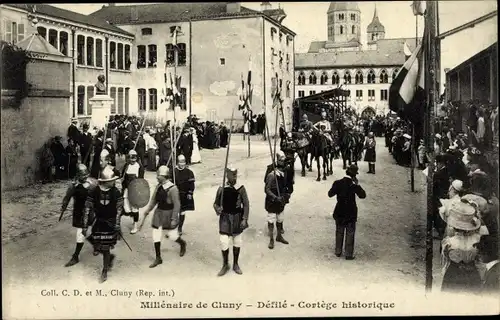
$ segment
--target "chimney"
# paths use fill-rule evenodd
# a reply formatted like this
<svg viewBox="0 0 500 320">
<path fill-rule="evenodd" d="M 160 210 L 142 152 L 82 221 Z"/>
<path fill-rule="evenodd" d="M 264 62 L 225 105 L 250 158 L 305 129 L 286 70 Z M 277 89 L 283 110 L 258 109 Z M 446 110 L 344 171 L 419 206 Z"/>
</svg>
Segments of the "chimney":
<svg viewBox="0 0 500 320">
<path fill-rule="evenodd" d="M 229 13 L 237 13 L 241 11 L 241 3 L 239 2 L 227 2 L 226 7 L 226 12 Z"/>
<path fill-rule="evenodd" d="M 272 9 L 272 6 L 270 2 L 261 2 L 260 9 L 261 7 L 261 11 L 270 10 Z"/>
<path fill-rule="evenodd" d="M 109 8 L 110 7 L 112 7 L 116 6 L 116 3 L 108 3 Z"/>
</svg>

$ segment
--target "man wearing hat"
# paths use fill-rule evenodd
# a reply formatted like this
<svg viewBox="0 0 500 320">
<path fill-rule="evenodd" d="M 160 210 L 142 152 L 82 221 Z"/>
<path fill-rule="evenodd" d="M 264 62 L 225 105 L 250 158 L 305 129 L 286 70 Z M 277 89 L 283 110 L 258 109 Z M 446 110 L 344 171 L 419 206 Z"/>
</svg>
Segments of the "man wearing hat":
<svg viewBox="0 0 500 320">
<path fill-rule="evenodd" d="M 68 139 L 71 139 L 76 142 L 79 142 L 80 135 L 80 131 L 77 126 L 78 122 L 78 120 L 74 118 L 74 120 L 73 118 L 69 127 L 68 126 L 67 135 Z"/>
<path fill-rule="evenodd" d="M 121 191 L 116 187 L 115 182 L 120 178 L 116 171 L 111 166 L 106 166 L 102 172 L 98 180 L 98 187 L 89 193 L 85 204 L 86 210 L 84 216 L 83 233 L 86 234 L 89 218 L 95 216 L 95 221 L 92 227 L 91 235 L 89 239 L 94 246 L 94 250 L 103 254 L 103 267 L 100 280 L 103 282 L 107 280 L 107 272 L 112 268 L 115 255 L 110 253 L 116 244 L 119 236 L 121 232 L 120 229 L 121 216 L 123 207 L 123 199 Z"/>
<path fill-rule="evenodd" d="M 308 120 L 308 118 L 307 114 L 305 114 L 302 116 L 302 120 L 300 122 L 299 128 L 299 132 L 305 132 L 305 133 L 309 132 L 312 128 L 313 125 L 311 121 Z"/>
<path fill-rule="evenodd" d="M 335 248 L 335 254 L 337 257 L 341 257 L 344 247 L 344 237 L 345 239 L 345 260 L 354 260 L 354 250 L 355 234 L 358 210 L 356 203 L 356 195 L 361 199 L 366 198 L 366 192 L 358 183 L 356 176 L 358 173 L 358 167 L 355 165 L 350 165 L 346 171 L 346 175 L 344 178 L 334 181 L 327 195 L 331 198 L 337 195 L 337 202 L 333 214 L 336 225 Z"/>
<path fill-rule="evenodd" d="M 128 185 L 134 180 L 138 178 L 143 179 L 144 177 L 144 169 L 142 165 L 137 162 L 137 152 L 134 150 L 130 150 L 128 153 L 128 162 L 124 167 L 121 175 L 123 178 L 122 184 L 124 192 L 124 215 L 129 216 L 133 218 L 133 227 L 130 233 L 135 234 L 138 230 L 137 226 L 139 219 L 139 208 L 133 207 L 130 203 L 128 199 Z"/>
<path fill-rule="evenodd" d="M 226 274 L 230 268 L 228 260 L 229 258 L 229 245 L 231 239 L 233 246 L 233 271 L 241 276 L 242 272 L 239 265 L 239 259 L 242 243 L 242 233 L 248 227 L 249 209 L 249 202 L 246 190 L 243 185 L 237 186 L 237 169 L 232 167 L 225 168 L 227 180 L 225 186 L 218 188 L 213 206 L 216 213 L 219 217 L 219 229 L 221 249 L 223 258 L 223 265 L 217 276 L 222 276 Z"/>
<path fill-rule="evenodd" d="M 190 132 L 189 127 L 184 127 L 182 131 L 182 134 L 178 141 L 177 150 L 178 154 L 183 154 L 186 160 L 186 164 L 189 165 L 191 164 L 191 158 L 193 150 L 193 139 Z"/>
<path fill-rule="evenodd" d="M 94 179 L 89 177 L 89 173 L 86 166 L 82 164 L 79 164 L 77 170 L 77 181 L 71 183 L 67 190 L 66 194 L 63 200 L 61 211 L 61 218 L 72 198 L 74 201 L 73 206 L 72 225 L 76 230 L 76 247 L 72 257 L 68 263 L 66 263 L 65 267 L 73 266 L 79 262 L 79 254 L 84 244 L 85 236 L 82 230 L 92 224 L 93 219 L 91 216 L 88 220 L 88 224 L 84 225 L 84 220 L 85 204 L 89 193 L 93 191 L 97 186 L 97 181 Z"/>
<path fill-rule="evenodd" d="M 157 176 L 158 184 L 151 200 L 144 213 L 144 216 L 139 228 L 140 230 L 149 214 L 156 206 L 152 220 L 152 234 L 156 256 L 155 260 L 149 267 L 154 268 L 163 262 L 161 255 L 161 248 L 162 230 L 166 230 L 168 238 L 180 245 L 180 257 L 184 256 L 186 251 L 186 242 L 182 239 L 177 230 L 181 205 L 179 195 L 179 191 L 176 185 L 171 181 L 172 177 L 172 171 L 166 166 L 160 166 L 157 171 Z"/>
<path fill-rule="evenodd" d="M 181 236 L 183 232 L 182 230 L 185 220 L 185 215 L 186 211 L 195 211 L 195 205 L 193 195 L 195 188 L 195 176 L 192 170 L 186 166 L 186 158 L 182 155 L 177 156 L 177 165 L 175 169 L 175 183 L 179 190 L 180 201 L 181 203 L 178 231 Z"/>
<path fill-rule="evenodd" d="M 150 129 L 146 129 L 144 135 L 143 133 L 143 137 L 145 142 L 145 149 L 147 153 L 148 160 L 147 161 L 147 167 L 149 171 L 156 171 L 157 167 L 156 166 L 156 154 L 157 146 L 156 142 L 152 136 L 149 134 L 151 133 Z"/>
<path fill-rule="evenodd" d="M 265 175 L 265 210 L 269 213 L 267 214 L 268 230 L 270 241 L 268 247 L 270 249 L 274 249 L 274 224 L 276 224 L 277 232 L 276 241 L 285 244 L 289 244 L 289 242 L 283 238 L 284 209 L 290 198 L 290 193 L 288 189 L 289 185 L 287 176 L 285 172 L 285 164 L 286 158 L 283 152 L 281 151 L 276 153 L 276 168 L 271 168 L 270 172 Z"/>
<path fill-rule="evenodd" d="M 79 141 L 80 150 L 81 162 L 87 166 L 87 168 L 90 168 L 90 154 L 92 150 L 92 146 L 93 140 L 92 135 L 88 132 L 89 128 L 89 124 L 88 123 L 84 123 L 82 127 L 83 132 L 81 133 Z"/>
</svg>

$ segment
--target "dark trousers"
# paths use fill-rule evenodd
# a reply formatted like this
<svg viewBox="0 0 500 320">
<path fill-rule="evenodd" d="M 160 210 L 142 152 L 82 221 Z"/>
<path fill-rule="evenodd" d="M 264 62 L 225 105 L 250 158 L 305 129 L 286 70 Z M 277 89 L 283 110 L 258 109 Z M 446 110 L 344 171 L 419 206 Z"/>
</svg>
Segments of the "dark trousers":
<svg viewBox="0 0 500 320">
<path fill-rule="evenodd" d="M 344 224 L 340 224 L 336 221 L 336 227 L 335 254 L 339 255 L 342 254 L 344 246 L 344 238 L 345 240 L 345 257 L 352 257 L 354 253 L 355 232 L 356 228 L 356 222 L 352 222 Z"/>
</svg>

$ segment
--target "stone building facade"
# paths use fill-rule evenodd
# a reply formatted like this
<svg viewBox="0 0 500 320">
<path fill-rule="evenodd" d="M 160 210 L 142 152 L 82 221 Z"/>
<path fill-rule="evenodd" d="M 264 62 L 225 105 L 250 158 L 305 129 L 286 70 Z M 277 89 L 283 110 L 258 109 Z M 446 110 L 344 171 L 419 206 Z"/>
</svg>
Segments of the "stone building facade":
<svg viewBox="0 0 500 320">
<path fill-rule="evenodd" d="M 328 40 L 312 42 L 307 53 L 295 53 L 295 95 L 299 98 L 342 86 L 343 89 L 349 90 L 348 105 L 358 113 L 372 116 L 376 114 L 382 115 L 388 113 L 388 92 L 391 83 L 404 63 L 416 46 L 417 40 L 413 38 L 385 39 L 385 28 L 381 23 L 375 7 L 373 19 L 367 28 L 367 48 L 363 48 L 360 39 L 360 11 L 357 2 L 332 2 L 327 12 L 328 20 Z"/>
</svg>

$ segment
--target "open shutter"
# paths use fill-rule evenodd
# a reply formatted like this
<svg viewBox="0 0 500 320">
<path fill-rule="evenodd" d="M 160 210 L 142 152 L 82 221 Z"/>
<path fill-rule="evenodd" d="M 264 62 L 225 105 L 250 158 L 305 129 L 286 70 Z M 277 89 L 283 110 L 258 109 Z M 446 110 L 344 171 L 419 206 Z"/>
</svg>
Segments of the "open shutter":
<svg viewBox="0 0 500 320">
<path fill-rule="evenodd" d="M 25 31 L 24 24 L 20 23 L 17 27 L 17 40 L 18 42 L 22 41 L 25 37 Z"/>
<path fill-rule="evenodd" d="M 7 20 L 5 20 L 4 23 L 4 40 L 9 43 L 13 42 L 12 41 L 12 25 L 11 21 Z"/>
</svg>

